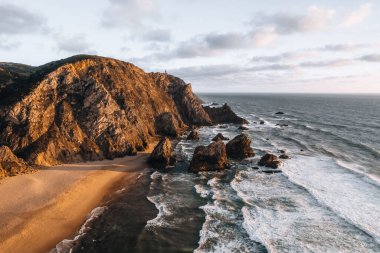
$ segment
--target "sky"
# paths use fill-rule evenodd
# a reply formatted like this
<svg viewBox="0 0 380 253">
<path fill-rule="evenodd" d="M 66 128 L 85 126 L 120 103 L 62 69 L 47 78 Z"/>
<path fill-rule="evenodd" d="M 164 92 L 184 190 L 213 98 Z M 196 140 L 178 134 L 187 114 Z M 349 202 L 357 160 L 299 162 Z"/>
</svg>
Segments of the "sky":
<svg viewBox="0 0 380 253">
<path fill-rule="evenodd" d="M 177 76 L 192 84 L 193 90 L 197 92 L 226 92 L 323 93 L 380 93 L 380 1 L 339 0 L 276 0 L 80 0 L 53 1 L 49 0 L 0 0 L 0 62 L 15 62 L 37 66 L 45 63 L 78 54 L 91 54 L 115 58 L 133 63 L 148 72 L 164 71 Z"/>
</svg>

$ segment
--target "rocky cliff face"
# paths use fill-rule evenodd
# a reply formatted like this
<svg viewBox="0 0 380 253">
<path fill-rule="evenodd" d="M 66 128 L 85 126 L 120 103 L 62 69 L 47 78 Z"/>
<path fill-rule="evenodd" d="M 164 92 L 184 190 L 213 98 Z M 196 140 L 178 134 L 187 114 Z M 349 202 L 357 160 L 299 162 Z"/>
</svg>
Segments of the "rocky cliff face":
<svg viewBox="0 0 380 253">
<path fill-rule="evenodd" d="M 1 146 L 0 149 L 0 178 L 8 176 L 12 176 L 33 171 L 33 169 L 26 164 L 23 160 L 15 156 L 9 148 L 5 146 Z"/>
<path fill-rule="evenodd" d="M 0 145 L 8 146 L 15 154 L 31 163 L 46 166 L 62 163 L 118 157 L 134 153 L 147 147 L 148 142 L 157 134 L 162 134 L 162 129 L 157 129 L 156 120 L 169 119 L 176 124 L 174 128 L 180 132 L 188 126 L 212 124 L 207 112 L 203 109 L 199 100 L 191 91 L 191 87 L 178 78 L 170 75 L 158 73 L 147 73 L 132 64 L 113 59 L 91 56 L 76 56 L 34 68 L 21 65 L 21 69 L 13 69 L 1 64 L 0 70 Z"/>
</svg>

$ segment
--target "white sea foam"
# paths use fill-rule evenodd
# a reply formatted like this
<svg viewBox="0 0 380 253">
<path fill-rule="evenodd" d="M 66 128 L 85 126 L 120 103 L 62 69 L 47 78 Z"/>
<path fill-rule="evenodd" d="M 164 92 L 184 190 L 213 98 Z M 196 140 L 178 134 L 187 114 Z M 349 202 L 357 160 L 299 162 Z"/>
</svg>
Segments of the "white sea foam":
<svg viewBox="0 0 380 253">
<path fill-rule="evenodd" d="M 76 236 L 72 239 L 65 239 L 56 245 L 57 246 L 48 253 L 71 253 L 72 249 L 79 240 L 81 238 L 86 234 L 89 229 L 91 229 L 90 225 L 92 221 L 93 221 L 103 214 L 107 207 L 103 206 L 101 207 L 97 207 L 92 210 L 85 222 L 81 227 Z"/>
<path fill-rule="evenodd" d="M 243 226 L 252 240 L 261 241 L 270 252 L 374 252 L 380 251 L 380 246 L 368 235 L 339 217 L 335 213 L 330 211 L 323 206 L 319 205 L 317 201 L 303 189 L 289 182 L 286 178 L 279 174 L 269 175 L 264 175 L 251 171 L 241 172 L 245 176 L 238 176 L 230 183 L 246 204 L 242 209 L 244 219 Z"/>
<path fill-rule="evenodd" d="M 361 228 L 373 236 L 380 242 L 380 188 L 364 179 L 362 175 L 351 172 L 345 168 L 340 167 L 333 158 L 319 157 L 303 157 L 299 156 L 286 163 L 283 170 L 290 180 L 304 187 L 322 203 L 328 206 L 342 217 Z"/>
</svg>

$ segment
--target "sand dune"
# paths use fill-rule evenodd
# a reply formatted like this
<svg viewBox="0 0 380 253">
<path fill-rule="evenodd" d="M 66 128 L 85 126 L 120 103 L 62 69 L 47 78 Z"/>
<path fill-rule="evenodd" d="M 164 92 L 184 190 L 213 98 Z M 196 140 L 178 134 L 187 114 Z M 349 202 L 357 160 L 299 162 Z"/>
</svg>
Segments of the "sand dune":
<svg viewBox="0 0 380 253">
<path fill-rule="evenodd" d="M 0 253 L 23 253 L 46 252 L 53 248 L 59 241 L 70 236 L 80 227 L 88 213 L 102 202 L 106 196 L 112 192 L 121 181 L 135 180 L 139 172 L 146 167 L 146 159 L 153 146 L 152 144 L 150 149 L 135 156 L 103 161 L 61 165 L 42 170 L 36 173 L 7 178 L 0 182 Z"/>
</svg>

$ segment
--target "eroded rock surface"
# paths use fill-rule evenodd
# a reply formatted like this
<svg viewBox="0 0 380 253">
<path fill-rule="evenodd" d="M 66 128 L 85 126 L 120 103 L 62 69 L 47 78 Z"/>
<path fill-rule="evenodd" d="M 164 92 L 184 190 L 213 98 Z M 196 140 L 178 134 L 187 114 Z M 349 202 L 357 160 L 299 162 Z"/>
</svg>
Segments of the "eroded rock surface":
<svg viewBox="0 0 380 253">
<path fill-rule="evenodd" d="M 223 136 L 223 134 L 219 133 L 211 140 L 213 141 L 228 140 L 230 139 L 228 138 Z"/>
<path fill-rule="evenodd" d="M 190 165 L 189 170 L 192 172 L 209 171 L 222 170 L 228 168 L 226 150 L 226 145 L 221 141 L 213 142 L 207 146 L 199 146 L 195 148 L 193 156 Z"/>
<path fill-rule="evenodd" d="M 171 141 L 167 138 L 165 137 L 157 144 L 148 159 L 148 162 L 157 168 L 164 168 L 174 163 L 174 157 L 173 155 Z"/>
<path fill-rule="evenodd" d="M 227 143 L 226 147 L 227 155 L 229 158 L 236 159 L 242 159 L 254 156 L 255 155 L 253 150 L 250 145 L 251 145 L 251 141 L 246 134 L 240 134 Z"/>
<path fill-rule="evenodd" d="M 190 132 L 186 139 L 189 140 L 199 140 L 200 138 L 198 131 L 194 130 Z"/>
<path fill-rule="evenodd" d="M 221 107 L 213 107 L 207 106 L 203 107 L 205 110 L 209 115 L 211 119 L 214 124 L 223 124 L 227 123 L 242 124 L 248 124 L 250 123 L 246 120 L 238 116 L 232 111 L 231 107 L 226 104 L 225 104 Z"/>
<path fill-rule="evenodd" d="M 113 59 L 94 56 L 81 55 L 58 61 L 49 63 L 39 67 L 20 66 L 11 68 L 4 64 L 0 66 L 0 145 L 6 145 L 16 154 L 28 162 L 47 166 L 56 164 L 117 157 L 134 154 L 140 150 L 144 150 L 157 132 L 163 135 L 177 136 L 183 127 L 195 125 L 208 125 L 212 122 L 197 96 L 192 93 L 191 86 L 178 78 L 167 74 L 157 73 L 147 73 L 132 64 Z M 164 122 L 157 125 L 157 119 Z"/>
<path fill-rule="evenodd" d="M 279 158 L 275 155 L 267 153 L 262 157 L 258 163 L 259 166 L 263 166 L 268 167 L 275 169 L 279 167 L 278 166 L 282 163 L 277 159 Z"/>
<path fill-rule="evenodd" d="M 26 164 L 23 160 L 14 155 L 11 150 L 7 147 L 5 146 L 1 146 L 0 149 L 0 178 L 8 176 L 12 176 L 24 173 L 31 172 L 32 168 Z"/>
</svg>

